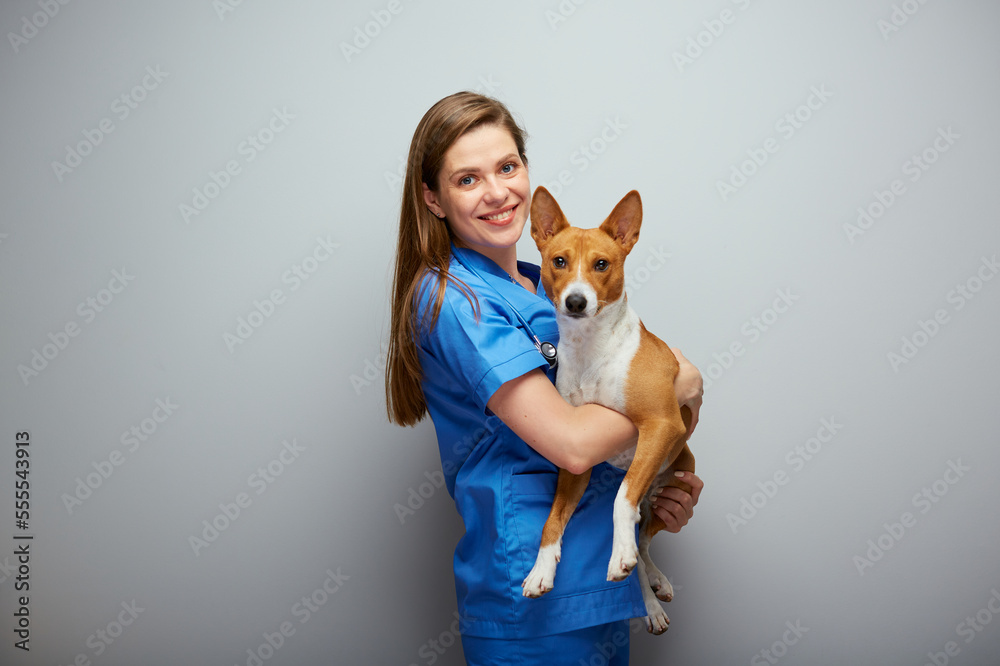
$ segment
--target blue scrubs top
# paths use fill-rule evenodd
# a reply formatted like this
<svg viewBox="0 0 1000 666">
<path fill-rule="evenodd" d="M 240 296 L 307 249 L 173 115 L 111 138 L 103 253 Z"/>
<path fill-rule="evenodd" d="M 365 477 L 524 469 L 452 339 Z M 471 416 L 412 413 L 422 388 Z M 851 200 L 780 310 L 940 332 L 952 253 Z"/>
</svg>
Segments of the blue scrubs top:
<svg viewBox="0 0 1000 666">
<path fill-rule="evenodd" d="M 553 590 L 539 599 L 523 598 L 521 584 L 533 565 L 539 549 L 542 528 L 551 508 L 559 469 L 532 449 L 485 406 L 499 386 L 538 367 L 548 371 L 548 365 L 515 314 L 514 307 L 541 341 L 558 342 L 558 331 L 552 302 L 542 293 L 535 295 L 515 282 L 494 262 L 476 251 L 453 246 L 449 271 L 474 291 L 482 313 L 478 321 L 466 296 L 449 282 L 436 326 L 419 334 L 418 345 L 423 374 L 422 387 L 436 431 L 447 486 L 467 529 L 456 548 L 454 562 L 461 632 L 466 635 L 495 638 L 526 638 L 565 632 L 646 614 L 637 574 L 615 584 L 605 580 L 612 542 L 612 503 L 625 472 L 603 463 L 594 468 L 589 486 L 565 532 Z M 418 317 L 431 307 L 437 292 L 435 275 L 427 274 L 418 304 Z M 538 266 L 519 261 L 519 270 L 540 286 Z"/>
</svg>

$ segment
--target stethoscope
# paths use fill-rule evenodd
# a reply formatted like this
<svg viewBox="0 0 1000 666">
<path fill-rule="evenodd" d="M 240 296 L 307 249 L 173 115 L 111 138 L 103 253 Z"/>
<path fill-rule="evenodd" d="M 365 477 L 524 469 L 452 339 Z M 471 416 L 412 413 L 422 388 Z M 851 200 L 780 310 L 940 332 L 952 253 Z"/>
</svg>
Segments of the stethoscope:
<svg viewBox="0 0 1000 666">
<path fill-rule="evenodd" d="M 478 272 L 475 268 L 464 261 L 458 252 L 453 252 L 453 255 L 460 264 L 486 284 L 505 302 L 506 302 L 525 331 L 542 357 L 548 362 L 550 369 L 556 368 L 558 362 L 556 346 L 549 342 L 540 340 L 534 333 L 530 326 L 515 306 L 495 287 Z M 512 282 L 515 282 L 512 276 L 508 275 Z"/>
</svg>

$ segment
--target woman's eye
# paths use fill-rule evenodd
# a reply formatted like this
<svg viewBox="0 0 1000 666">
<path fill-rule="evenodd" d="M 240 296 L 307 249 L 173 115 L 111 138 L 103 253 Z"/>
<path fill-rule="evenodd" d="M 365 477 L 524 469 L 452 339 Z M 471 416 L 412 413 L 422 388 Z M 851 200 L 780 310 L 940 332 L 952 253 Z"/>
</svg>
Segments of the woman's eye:
<svg viewBox="0 0 1000 666">
<path fill-rule="evenodd" d="M 595 270 L 602 272 L 606 271 L 609 266 L 608 260 L 600 259 L 595 264 Z"/>
<path fill-rule="evenodd" d="M 472 176 L 465 176 L 459 180 L 459 184 L 465 186 L 470 185 L 474 182 L 472 181 L 474 180 Z"/>
<path fill-rule="evenodd" d="M 564 257 L 555 257 L 552 261 L 553 266 L 556 268 L 563 268 L 566 263 Z"/>
<path fill-rule="evenodd" d="M 513 172 L 516 167 L 515 163 L 507 163 L 501 168 L 501 172 L 505 174 L 509 174 Z"/>
</svg>

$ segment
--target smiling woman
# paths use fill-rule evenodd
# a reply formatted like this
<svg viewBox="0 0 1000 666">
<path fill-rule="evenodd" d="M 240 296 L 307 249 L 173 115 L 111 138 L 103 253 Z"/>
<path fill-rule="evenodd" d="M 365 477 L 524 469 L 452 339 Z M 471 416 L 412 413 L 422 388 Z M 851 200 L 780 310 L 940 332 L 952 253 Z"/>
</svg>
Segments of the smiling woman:
<svg viewBox="0 0 1000 666">
<path fill-rule="evenodd" d="M 430 413 L 435 426 L 446 484 L 467 529 L 456 548 L 454 562 L 460 630 L 466 659 L 471 664 L 554 663 L 589 662 L 595 647 L 612 641 L 619 648 L 609 664 L 628 663 L 628 618 L 646 615 L 638 575 L 618 582 L 607 582 L 605 545 L 612 542 L 612 505 L 624 473 L 603 461 L 635 445 L 636 429 L 624 415 L 591 403 L 575 407 L 564 401 L 553 384 L 554 373 L 529 332 L 556 343 L 558 334 L 553 305 L 540 288 L 538 266 L 517 261 L 516 246 L 528 218 L 530 192 L 524 134 L 502 103 L 467 91 L 445 98 L 428 110 L 416 129 L 407 162 L 396 259 L 386 385 L 389 419 L 411 426 Z M 552 504 L 559 467 L 580 472 L 596 466 L 595 480 L 565 531 L 559 587 L 539 599 L 525 598 L 520 587 L 537 554 L 541 530 Z M 673 487 L 662 491 L 658 513 L 674 532 L 689 520 L 703 483 L 693 473 L 684 479 L 693 489 L 690 494 Z M 680 356 L 682 369 L 676 388 L 679 398 L 696 413 L 700 404 L 701 376 Z"/>
<path fill-rule="evenodd" d="M 430 210 L 440 218 L 445 219 L 460 245 L 474 250 L 491 259 L 529 290 L 534 291 L 533 283 L 518 273 L 515 246 L 520 237 L 527 219 L 530 188 L 527 169 L 509 132 L 495 125 L 485 125 L 460 137 L 447 152 L 441 175 L 435 190 L 423 183 L 424 200 Z"/>
</svg>

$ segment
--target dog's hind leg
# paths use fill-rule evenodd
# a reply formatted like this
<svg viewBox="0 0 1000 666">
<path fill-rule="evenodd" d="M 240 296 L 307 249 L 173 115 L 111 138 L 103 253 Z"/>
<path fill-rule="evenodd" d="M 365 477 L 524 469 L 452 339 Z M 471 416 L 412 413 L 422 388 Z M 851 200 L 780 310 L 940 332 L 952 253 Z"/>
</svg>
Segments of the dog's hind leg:
<svg viewBox="0 0 1000 666">
<path fill-rule="evenodd" d="M 660 474 L 655 481 L 652 488 L 644 500 L 642 507 L 642 521 L 640 528 L 638 547 L 641 559 L 645 565 L 647 577 L 650 587 L 658 599 L 668 602 L 672 600 L 674 593 L 671 583 L 653 562 L 648 552 L 649 546 L 654 535 L 664 529 L 666 525 L 661 518 L 653 513 L 651 502 L 658 487 L 674 486 L 690 492 L 691 487 L 674 476 L 675 471 L 694 471 L 694 458 L 686 442 L 680 453 L 664 473 Z"/>
<path fill-rule="evenodd" d="M 561 556 L 561 541 L 566 525 L 574 512 L 587 487 L 591 474 L 591 469 L 579 475 L 574 475 L 564 469 L 560 469 L 558 479 L 556 493 L 550 513 L 543 528 L 540 548 L 534 566 L 522 583 L 523 596 L 533 598 L 542 596 L 553 588 L 556 568 Z"/>
<path fill-rule="evenodd" d="M 651 559 L 649 548 L 653 535 L 666 526 L 659 517 L 652 513 L 652 508 L 649 495 L 643 502 L 641 511 L 642 515 L 639 531 L 638 545 L 640 562 L 644 567 L 644 571 L 649 587 L 658 599 L 668 602 L 672 600 L 674 593 L 671 583 Z"/>
<path fill-rule="evenodd" d="M 638 562 L 638 550 L 634 525 L 640 521 L 640 507 L 659 472 L 664 460 L 670 460 L 669 449 L 679 441 L 683 445 L 684 426 L 679 414 L 675 418 L 651 419 L 641 424 L 636 423 L 640 433 L 634 458 L 616 496 L 613 512 L 614 527 L 612 553 L 608 568 L 607 581 L 621 581 L 629 575 Z"/>
<path fill-rule="evenodd" d="M 691 487 L 674 476 L 674 471 L 687 471 L 694 472 L 695 468 L 694 456 L 685 442 L 680 453 L 667 469 L 658 476 L 643 503 L 642 512 L 643 519 L 640 527 L 639 544 L 640 556 L 645 564 L 649 584 L 659 600 L 670 602 L 674 594 L 672 586 L 667 578 L 656 566 L 649 555 L 648 549 L 653 536 L 666 527 L 662 519 L 652 513 L 651 502 L 657 487 L 678 487 L 687 492 L 691 492 Z"/>
<path fill-rule="evenodd" d="M 664 633 L 669 627 L 669 619 L 650 587 L 644 585 L 642 588 L 643 599 L 647 614 L 646 619 L 647 631 L 653 634 L 658 635 Z M 640 558 L 637 564 L 638 572 L 641 578 L 646 578 L 649 573 L 646 569 L 646 562 L 645 558 Z"/>
</svg>

